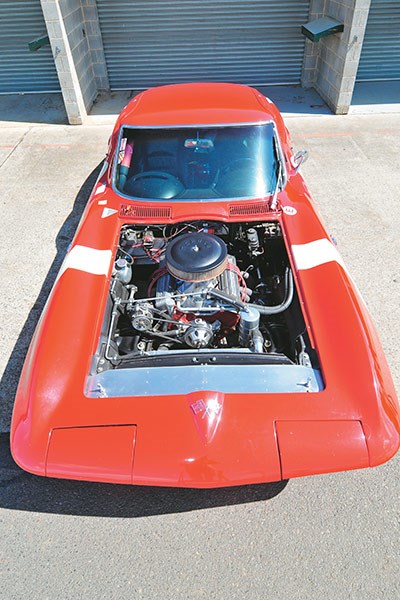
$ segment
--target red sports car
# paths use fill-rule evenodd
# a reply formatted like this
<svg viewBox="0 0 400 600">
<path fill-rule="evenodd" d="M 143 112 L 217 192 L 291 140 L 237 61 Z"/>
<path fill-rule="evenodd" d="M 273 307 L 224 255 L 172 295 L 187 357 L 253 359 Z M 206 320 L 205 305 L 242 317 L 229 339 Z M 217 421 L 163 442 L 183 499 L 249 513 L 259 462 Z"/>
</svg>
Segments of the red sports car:
<svg viewBox="0 0 400 600">
<path fill-rule="evenodd" d="M 199 487 L 232 486 L 377 465 L 390 459 L 399 447 L 400 430 L 398 402 L 388 367 L 371 320 L 336 248 L 316 214 L 313 202 L 298 169 L 305 155 L 292 153 L 288 132 L 275 105 L 255 89 L 233 84 L 188 84 L 151 89 L 135 97 L 121 113 L 111 136 L 106 160 L 35 333 L 23 369 L 13 414 L 11 445 L 16 463 L 30 472 L 46 476 L 130 484 Z"/>
</svg>

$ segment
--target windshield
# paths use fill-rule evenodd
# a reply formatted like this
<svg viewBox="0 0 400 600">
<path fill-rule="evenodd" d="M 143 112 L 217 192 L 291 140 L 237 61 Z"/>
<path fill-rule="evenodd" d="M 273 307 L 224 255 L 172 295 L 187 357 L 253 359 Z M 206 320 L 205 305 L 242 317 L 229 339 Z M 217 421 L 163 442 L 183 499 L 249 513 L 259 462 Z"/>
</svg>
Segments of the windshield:
<svg viewBox="0 0 400 600">
<path fill-rule="evenodd" d="M 272 123 L 262 125 L 168 129 L 142 129 L 124 128 L 120 143 L 115 179 L 116 188 L 124 194 L 132 198 L 173 199 L 229 199 L 251 197 L 262 197 L 273 194 L 277 184 L 278 162 L 274 129 Z"/>
</svg>

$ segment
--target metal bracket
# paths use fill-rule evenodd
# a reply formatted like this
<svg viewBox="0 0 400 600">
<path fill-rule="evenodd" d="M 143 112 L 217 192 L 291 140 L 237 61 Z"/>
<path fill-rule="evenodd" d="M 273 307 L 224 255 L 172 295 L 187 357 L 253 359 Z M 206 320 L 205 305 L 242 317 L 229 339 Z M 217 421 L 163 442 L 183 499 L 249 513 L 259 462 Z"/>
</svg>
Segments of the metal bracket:
<svg viewBox="0 0 400 600">
<path fill-rule="evenodd" d="M 28 45 L 29 51 L 33 52 L 38 50 L 42 47 L 50 44 L 49 36 L 48 35 L 44 35 L 28 43 Z"/>
<path fill-rule="evenodd" d="M 343 32 L 344 28 L 344 24 L 334 19 L 327 17 L 311 21 L 302 26 L 301 31 L 303 34 L 313 42 L 317 42 L 323 37 L 337 33 Z"/>
</svg>

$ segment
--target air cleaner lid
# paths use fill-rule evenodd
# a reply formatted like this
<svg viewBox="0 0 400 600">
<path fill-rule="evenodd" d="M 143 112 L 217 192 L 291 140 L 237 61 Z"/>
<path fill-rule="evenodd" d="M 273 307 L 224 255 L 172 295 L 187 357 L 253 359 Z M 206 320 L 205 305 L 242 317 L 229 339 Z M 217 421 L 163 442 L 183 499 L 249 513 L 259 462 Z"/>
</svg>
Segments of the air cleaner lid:
<svg viewBox="0 0 400 600">
<path fill-rule="evenodd" d="M 214 278 L 220 274 L 225 270 L 227 262 L 227 248 L 224 242 L 218 237 L 214 235 L 201 232 L 190 233 L 179 236 L 169 243 L 166 250 L 166 259 L 168 271 L 174 276 L 185 281 L 205 281 Z"/>
</svg>

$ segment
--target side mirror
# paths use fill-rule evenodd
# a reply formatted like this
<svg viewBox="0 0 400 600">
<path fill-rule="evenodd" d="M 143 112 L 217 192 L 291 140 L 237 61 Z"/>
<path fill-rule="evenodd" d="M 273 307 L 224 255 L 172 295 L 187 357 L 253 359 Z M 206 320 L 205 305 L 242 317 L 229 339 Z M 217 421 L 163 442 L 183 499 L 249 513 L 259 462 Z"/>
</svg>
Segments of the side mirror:
<svg viewBox="0 0 400 600">
<path fill-rule="evenodd" d="M 308 156 L 308 151 L 306 150 L 299 150 L 293 157 L 292 161 L 293 165 L 295 168 L 295 172 L 297 172 L 302 164 L 307 160 Z"/>
</svg>

